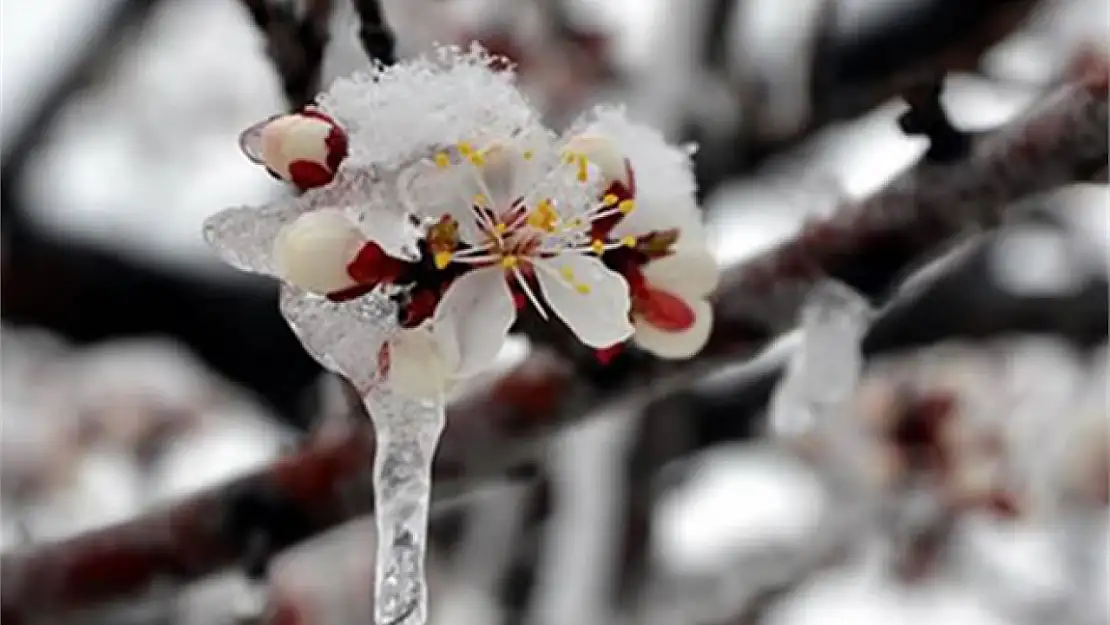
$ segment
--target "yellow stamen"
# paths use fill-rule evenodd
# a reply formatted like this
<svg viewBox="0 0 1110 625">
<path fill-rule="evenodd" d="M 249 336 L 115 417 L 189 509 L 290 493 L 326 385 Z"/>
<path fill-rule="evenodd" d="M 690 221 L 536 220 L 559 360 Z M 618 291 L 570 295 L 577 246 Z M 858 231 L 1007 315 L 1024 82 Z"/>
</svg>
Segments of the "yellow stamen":
<svg viewBox="0 0 1110 625">
<path fill-rule="evenodd" d="M 559 220 L 559 216 L 548 199 L 542 199 L 536 206 L 526 219 L 529 226 L 548 232 L 553 232 Z"/>
<path fill-rule="evenodd" d="M 485 163 L 485 157 L 481 153 L 477 152 L 473 152 L 468 155 L 468 158 L 473 165 L 477 167 L 482 167 Z"/>
<path fill-rule="evenodd" d="M 486 206 L 487 202 L 487 198 L 483 194 L 479 193 L 473 197 L 473 201 L 475 205 Z"/>
<path fill-rule="evenodd" d="M 578 156 L 578 164 L 577 179 L 581 182 L 586 182 L 588 179 L 588 162 L 585 156 Z"/>
<path fill-rule="evenodd" d="M 596 238 L 591 244 L 591 249 L 595 254 L 600 255 L 605 251 L 605 245 L 603 241 Z"/>
<path fill-rule="evenodd" d="M 534 151 L 530 150 L 525 150 L 522 155 L 525 160 L 532 160 L 534 157 Z"/>
<path fill-rule="evenodd" d="M 452 252 L 446 251 L 441 251 L 434 254 L 434 262 L 437 269 L 444 269 L 451 261 L 453 257 Z"/>
<path fill-rule="evenodd" d="M 448 154 L 444 152 L 440 152 L 434 155 L 434 162 L 437 167 L 442 169 L 447 168 L 450 164 L 450 158 Z"/>
<path fill-rule="evenodd" d="M 574 280 L 574 274 L 573 270 L 569 267 L 564 267 L 560 270 L 561 276 L 569 282 Z"/>
<path fill-rule="evenodd" d="M 517 257 L 512 255 L 502 257 L 501 262 L 502 267 L 506 269 L 512 269 L 518 266 L 519 261 Z"/>
<path fill-rule="evenodd" d="M 610 193 L 611 194 L 606 194 L 603 198 L 603 204 L 606 206 L 614 206 L 618 204 L 620 200 L 618 196 Z"/>
<path fill-rule="evenodd" d="M 622 245 L 629 247 L 635 247 L 638 239 L 634 236 L 630 235 L 622 238 L 621 241 Z"/>
<path fill-rule="evenodd" d="M 466 142 L 461 142 L 457 144 L 457 148 L 460 153 L 465 156 L 468 156 L 474 152 L 474 148 L 470 143 Z"/>
<path fill-rule="evenodd" d="M 635 209 L 636 205 L 634 200 L 630 199 L 622 200 L 618 205 L 618 209 L 621 213 L 625 214 L 629 214 Z"/>
<path fill-rule="evenodd" d="M 574 285 L 577 292 L 581 294 L 588 294 L 591 292 L 591 288 L 589 285 L 582 283 L 578 283 Z"/>
<path fill-rule="evenodd" d="M 503 235 L 507 229 L 507 224 L 502 223 L 495 224 L 493 229 L 495 234 L 499 235 Z"/>
</svg>

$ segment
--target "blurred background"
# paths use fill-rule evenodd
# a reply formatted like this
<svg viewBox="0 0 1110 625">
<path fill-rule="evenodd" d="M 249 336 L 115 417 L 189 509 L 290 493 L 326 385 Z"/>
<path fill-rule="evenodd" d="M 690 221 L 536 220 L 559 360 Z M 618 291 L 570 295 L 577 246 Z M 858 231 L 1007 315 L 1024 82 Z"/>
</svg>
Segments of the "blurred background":
<svg viewBox="0 0 1110 625">
<path fill-rule="evenodd" d="M 437 526 L 432 581 L 434 624 L 483 625 L 916 623 L 973 624 L 1091 624 L 1108 622 L 1106 329 L 1109 195 L 1104 185 L 1078 185 L 1032 199 L 997 229 L 967 238 L 920 272 L 888 352 L 867 359 L 857 393 L 838 415 L 847 436 L 775 423 L 789 412 L 736 398 L 768 381 L 758 363 L 739 363 L 649 412 L 632 397 L 558 433 L 543 447 L 537 480 L 486 483 Z M 278 315 L 275 286 L 222 266 L 200 238 L 201 221 L 224 206 L 258 203 L 290 192 L 239 154 L 239 131 L 288 107 L 262 37 L 240 0 L 7 0 L 0 9 L 0 211 L 1 536 L 5 552 L 103 527 L 265 465 L 329 419 L 353 411 L 341 382 L 320 372 Z M 806 219 L 874 191 L 921 156 L 929 142 L 902 134 L 896 122 L 905 105 L 874 84 L 989 25 L 974 21 L 1006 4 L 1030 15 L 947 80 L 943 103 L 960 129 L 985 130 L 1013 118 L 1058 83 L 1079 54 L 1107 52 L 1110 0 L 383 0 L 402 58 L 439 42 L 480 41 L 517 62 L 523 86 L 556 128 L 593 103 L 624 102 L 634 118 L 657 125 L 675 142 L 698 142 L 697 173 L 714 248 L 724 263 L 740 262 L 797 231 Z M 283 589 L 302 623 L 368 623 L 373 522 L 363 518 L 275 556 L 269 583 Z M 72 623 L 251 623 L 252 580 L 232 570 L 181 588 L 72 617 Z M 366 65 L 350 0 L 335 0 L 321 84 Z M 507 367 L 530 349 L 522 338 L 504 355 Z M 918 423 L 909 434 L 891 424 Z"/>
</svg>

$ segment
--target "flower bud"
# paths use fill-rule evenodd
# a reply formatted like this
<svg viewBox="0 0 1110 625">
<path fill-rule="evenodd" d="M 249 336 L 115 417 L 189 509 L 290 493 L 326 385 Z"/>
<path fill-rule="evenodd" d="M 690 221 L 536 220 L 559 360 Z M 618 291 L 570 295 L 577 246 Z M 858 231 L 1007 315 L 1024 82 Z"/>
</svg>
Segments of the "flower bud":
<svg viewBox="0 0 1110 625">
<path fill-rule="evenodd" d="M 311 109 L 302 112 L 279 117 L 267 123 L 261 128 L 258 141 L 259 156 L 262 163 L 277 176 L 304 190 L 325 185 L 332 180 L 339 165 L 347 155 L 348 146 L 346 132 L 331 118 Z"/>
<path fill-rule="evenodd" d="M 283 227 L 276 238 L 273 254 L 281 277 L 291 284 L 307 291 L 319 294 L 327 294 L 350 288 L 357 284 L 348 271 L 348 266 L 358 255 L 367 240 L 359 228 L 337 209 L 323 209 L 303 214 L 293 222 Z"/>
</svg>

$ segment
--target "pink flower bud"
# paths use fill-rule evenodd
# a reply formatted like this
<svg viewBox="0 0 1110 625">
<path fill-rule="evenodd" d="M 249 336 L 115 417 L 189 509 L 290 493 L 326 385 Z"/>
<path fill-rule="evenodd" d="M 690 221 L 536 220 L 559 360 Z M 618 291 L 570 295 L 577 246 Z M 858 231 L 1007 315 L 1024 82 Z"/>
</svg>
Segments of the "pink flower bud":
<svg viewBox="0 0 1110 625">
<path fill-rule="evenodd" d="M 348 154 L 348 140 L 345 132 L 334 120 L 314 109 L 310 108 L 301 112 L 272 118 L 245 131 L 241 139 L 241 146 L 250 159 L 264 165 L 276 176 L 292 183 L 303 190 L 325 185 L 332 180 L 339 165 Z"/>
</svg>

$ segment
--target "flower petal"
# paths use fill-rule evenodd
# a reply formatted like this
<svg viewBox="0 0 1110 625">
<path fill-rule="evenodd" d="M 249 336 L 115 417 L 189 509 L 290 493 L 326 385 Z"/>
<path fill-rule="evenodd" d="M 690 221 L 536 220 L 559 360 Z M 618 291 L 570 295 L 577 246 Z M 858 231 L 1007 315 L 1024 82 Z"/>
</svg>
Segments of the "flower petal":
<svg viewBox="0 0 1110 625">
<path fill-rule="evenodd" d="M 656 287 L 682 295 L 690 299 L 694 299 L 707 296 L 715 289 L 719 280 L 720 268 L 714 256 L 706 249 L 684 248 L 680 247 L 673 254 L 648 263 L 643 269 L 643 274 L 650 284 Z"/>
<path fill-rule="evenodd" d="M 627 187 L 630 183 L 630 176 L 625 158 L 615 143 L 601 134 L 582 133 L 572 137 L 566 144 L 564 149 L 569 153 L 585 156 L 592 171 L 602 183 L 603 188 L 613 182 L 619 182 Z"/>
<path fill-rule="evenodd" d="M 274 243 L 274 261 L 282 278 L 304 290 L 319 294 L 326 294 L 346 289 L 357 284 L 348 271 L 348 265 L 356 258 L 367 239 L 356 225 L 338 209 L 323 209 L 301 215 L 292 223 L 282 228 Z"/>
<path fill-rule="evenodd" d="M 536 275 L 545 300 L 552 309 L 585 345 L 595 348 L 605 348 L 625 340 L 631 336 L 634 330 L 628 319 L 630 304 L 629 285 L 621 275 L 610 270 L 596 257 L 577 254 L 566 254 L 549 259 L 536 260 Z"/>
<path fill-rule="evenodd" d="M 636 236 L 654 232 L 676 229 L 681 233 L 680 240 L 685 237 L 687 231 L 703 234 L 700 212 L 693 198 L 663 198 L 637 193 L 633 210 L 622 218 L 612 230 L 612 237 L 617 238 L 630 235 Z"/>
<path fill-rule="evenodd" d="M 451 387 L 451 372 L 440 345 L 432 331 L 426 325 L 419 328 L 401 331 L 388 342 L 389 364 L 387 382 L 390 388 L 406 396 L 423 399 L 439 399 Z"/>
<path fill-rule="evenodd" d="M 664 359 L 686 359 L 694 356 L 705 346 L 713 326 L 713 309 L 705 299 L 693 299 L 686 302 L 694 312 L 694 324 L 687 329 L 679 332 L 669 332 L 654 326 L 638 315 L 633 315 L 633 323 L 635 327 L 634 343 L 646 351 Z"/>
<path fill-rule="evenodd" d="M 436 309 L 433 319 L 433 330 L 441 342 L 448 346 L 454 346 L 455 351 L 447 353 L 447 359 L 453 375 L 457 377 L 466 377 L 479 373 L 493 364 L 507 337 L 509 330 L 516 318 L 516 308 L 503 271 L 498 267 L 488 267 L 471 271 L 458 278 L 447 290 Z"/>
<path fill-rule="evenodd" d="M 452 163 L 443 168 L 431 161 L 420 161 L 404 169 L 399 173 L 397 181 L 398 195 L 406 210 L 425 220 L 438 221 L 446 214 L 459 224 L 459 237 L 464 243 L 477 244 L 484 239 L 472 205 L 477 189 L 469 164 Z"/>
<path fill-rule="evenodd" d="M 488 193 L 493 208 L 499 211 L 508 209 L 517 197 L 517 191 L 523 184 L 517 180 L 526 174 L 523 168 L 524 160 L 522 153 L 513 146 L 502 142 L 495 142 L 481 151 L 479 163 L 471 164 L 474 170 L 473 174 L 478 177 L 477 190 L 481 193 Z"/>
</svg>

